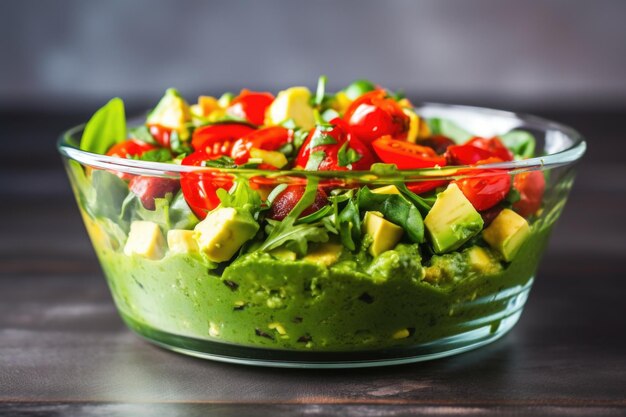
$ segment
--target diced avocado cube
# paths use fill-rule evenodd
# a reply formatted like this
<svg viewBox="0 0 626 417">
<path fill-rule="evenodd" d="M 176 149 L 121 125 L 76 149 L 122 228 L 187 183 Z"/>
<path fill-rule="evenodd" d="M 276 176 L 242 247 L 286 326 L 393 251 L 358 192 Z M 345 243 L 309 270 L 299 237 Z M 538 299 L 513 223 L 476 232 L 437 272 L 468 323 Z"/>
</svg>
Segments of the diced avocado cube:
<svg viewBox="0 0 626 417">
<path fill-rule="evenodd" d="M 296 253 L 290 250 L 283 248 L 277 248 L 270 251 L 271 255 L 278 259 L 288 261 L 295 261 L 297 257 Z"/>
<path fill-rule="evenodd" d="M 484 230 L 482 235 L 484 240 L 495 250 L 501 254 L 505 261 L 509 262 L 512 261 L 519 250 L 530 234 L 530 227 L 526 219 L 510 209 L 503 209 L 488 227 Z"/>
<path fill-rule="evenodd" d="M 260 227 L 248 212 L 240 212 L 233 208 L 229 207 L 218 207 L 207 214 L 206 218 L 196 225 L 194 231 L 194 235 L 200 251 L 204 253 L 208 259 L 214 262 L 221 262 L 229 260 L 240 248 L 244 243 L 254 237 Z"/>
<path fill-rule="evenodd" d="M 398 189 L 395 185 L 388 185 L 382 187 L 376 188 L 372 190 L 371 189 L 372 193 L 379 194 L 396 194 L 401 195 L 400 191 Z"/>
<path fill-rule="evenodd" d="M 324 243 L 319 245 L 306 254 L 302 259 L 303 260 L 309 262 L 320 264 L 326 266 L 330 266 L 335 263 L 336 263 L 340 256 L 343 248 L 341 244 L 328 242 L 330 243 Z"/>
<path fill-rule="evenodd" d="M 499 261 L 491 254 L 491 250 L 489 249 L 478 246 L 473 246 L 465 251 L 465 252 L 470 270 L 483 274 L 488 274 L 488 275 L 497 273 L 501 271 L 502 267 Z"/>
<path fill-rule="evenodd" d="M 178 131 L 181 139 L 186 140 L 189 134 L 185 126 L 187 122 L 191 120 L 191 114 L 189 106 L 176 89 L 170 89 L 166 90 L 165 94 L 147 118 L 147 124 L 155 124 Z"/>
<path fill-rule="evenodd" d="M 425 226 L 429 234 L 435 252 L 439 254 L 451 251 L 459 247 L 481 231 L 484 223 L 480 215 L 474 208 L 471 203 L 464 195 L 456 184 L 452 183 L 442 192 L 437 195 L 436 201 L 424 220 Z"/>
<path fill-rule="evenodd" d="M 256 158 L 261 159 L 264 163 L 268 164 L 280 169 L 281 168 L 288 164 L 288 161 L 284 154 L 278 151 L 269 151 L 256 148 L 250 148 L 250 158 Z"/>
<path fill-rule="evenodd" d="M 159 227 L 156 223 L 148 221 L 132 221 L 128 238 L 124 248 L 124 253 L 128 256 L 136 255 L 150 259 L 155 260 L 161 259 L 164 255 L 165 244 L 165 240 Z"/>
<path fill-rule="evenodd" d="M 386 251 L 393 249 L 400 240 L 404 232 L 402 228 L 384 219 L 382 213 L 373 211 L 366 211 L 363 223 L 363 232 L 372 237 L 372 243 L 369 248 L 369 253 L 375 257 Z"/>
<path fill-rule="evenodd" d="M 198 245 L 195 239 L 194 231 L 190 230 L 173 229 L 168 231 L 167 236 L 167 241 L 168 247 L 171 252 L 178 253 L 193 253 L 199 251 Z"/>
<path fill-rule="evenodd" d="M 266 120 L 266 124 L 271 125 L 277 125 L 287 120 L 292 119 L 297 126 L 305 130 L 309 130 L 315 126 L 315 122 L 313 110 L 310 104 L 311 92 L 305 87 L 293 87 L 279 92 L 275 99 L 267 110 Z"/>
</svg>

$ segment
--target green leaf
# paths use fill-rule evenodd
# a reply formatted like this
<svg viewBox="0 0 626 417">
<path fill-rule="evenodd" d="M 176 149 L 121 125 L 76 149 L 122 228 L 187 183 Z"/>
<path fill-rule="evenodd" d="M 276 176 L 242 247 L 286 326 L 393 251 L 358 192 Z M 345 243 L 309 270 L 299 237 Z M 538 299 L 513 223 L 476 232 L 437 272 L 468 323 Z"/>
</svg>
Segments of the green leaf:
<svg viewBox="0 0 626 417">
<path fill-rule="evenodd" d="M 316 222 L 329 215 L 333 212 L 332 206 L 326 205 L 320 209 L 315 212 L 303 217 L 299 218 L 296 222 L 297 224 L 308 223 L 312 223 Z"/>
<path fill-rule="evenodd" d="M 327 81 L 327 76 L 323 75 L 319 77 L 314 102 L 315 106 L 320 107 L 324 99 Z"/>
<path fill-rule="evenodd" d="M 372 91 L 377 88 L 371 81 L 362 79 L 361 80 L 357 80 L 352 83 L 344 89 L 344 92 L 350 100 L 355 100 L 364 94 L 368 92 Z"/>
<path fill-rule="evenodd" d="M 403 228 L 410 240 L 416 243 L 420 243 L 424 242 L 424 228 L 422 216 L 415 206 L 400 195 L 394 194 L 376 194 L 371 192 L 368 187 L 364 187 L 359 190 L 357 197 L 358 206 L 361 211 L 377 211 L 382 213 L 385 219 Z"/>
<path fill-rule="evenodd" d="M 160 149 L 155 149 L 147 151 L 138 156 L 133 157 L 132 159 L 147 161 L 156 162 L 168 162 L 172 160 L 171 152 L 167 149 L 163 148 L 158 148 Z"/>
<path fill-rule="evenodd" d="M 238 178 L 229 193 L 223 189 L 217 189 L 217 195 L 221 202 L 220 207 L 231 207 L 237 209 L 239 212 L 244 211 L 248 212 L 255 219 L 261 209 L 261 199 L 258 193 L 250 188 L 247 179 L 243 178 Z"/>
<path fill-rule="evenodd" d="M 315 171 L 318 170 L 319 166 L 321 163 L 326 157 L 326 153 L 323 151 L 315 151 L 310 154 L 309 159 L 305 168 L 305 170 L 311 171 Z"/>
<path fill-rule="evenodd" d="M 131 137 L 150 144 L 158 145 L 157 141 L 156 141 L 146 125 L 142 125 L 129 129 L 129 136 Z"/>
<path fill-rule="evenodd" d="M 294 134 L 294 141 L 293 143 L 296 149 L 299 149 L 302 145 L 308 136 L 309 132 L 310 131 L 304 130 L 297 130 Z"/>
<path fill-rule="evenodd" d="M 122 209 L 122 204 L 128 193 L 128 185 L 116 175 L 104 170 L 93 170 L 91 174 L 91 185 L 93 192 L 91 193 L 89 201 L 90 211 L 95 217 L 106 217 L 114 220 L 118 219 Z"/>
<path fill-rule="evenodd" d="M 474 135 L 450 120 L 441 118 L 426 119 L 432 135 L 442 135 L 448 137 L 460 145 L 475 136 Z"/>
<path fill-rule="evenodd" d="M 395 184 L 398 189 L 404 197 L 408 199 L 420 212 L 424 217 L 426 216 L 434 204 L 434 200 L 428 200 L 421 197 L 409 190 L 403 182 L 400 182 Z"/>
<path fill-rule="evenodd" d="M 162 198 L 154 198 L 155 207 L 153 211 L 145 208 L 138 197 L 133 192 L 129 192 L 122 204 L 121 213 L 119 217 L 120 221 L 130 223 L 137 220 L 150 221 L 158 224 L 165 234 L 172 229 L 192 229 L 199 221 L 187 204 L 181 191 L 180 191 L 173 197 L 170 193 Z"/>
<path fill-rule="evenodd" d="M 189 144 L 181 139 L 178 131 L 174 130 L 170 134 L 170 149 L 174 152 L 178 154 L 183 153 L 188 154 L 194 151 Z"/>
<path fill-rule="evenodd" d="M 294 226 L 296 221 L 304 210 L 313 204 L 315 200 L 317 192 L 317 187 L 319 180 L 311 177 L 307 179 L 307 184 L 300 200 L 283 220 L 277 223 L 272 228 L 266 239 L 258 249 L 262 251 L 267 251 L 281 246 L 289 241 L 303 239 L 298 237 L 298 231 L 303 231 L 305 227 L 312 227 L 312 225 L 305 224 Z"/>
<path fill-rule="evenodd" d="M 358 204 L 352 199 L 350 199 L 338 216 L 336 222 L 342 244 L 349 249 L 353 251 L 357 248 L 355 243 L 359 241 L 361 233 L 361 224 Z"/>
<path fill-rule="evenodd" d="M 337 154 L 338 164 L 339 166 L 351 168 L 351 164 L 360 160 L 362 156 L 352 148 L 348 147 L 348 141 L 346 141 L 340 148 Z"/>
<path fill-rule="evenodd" d="M 288 249 L 295 252 L 301 256 L 306 254 L 308 250 L 308 243 L 313 242 L 320 243 L 327 242 L 329 239 L 328 233 L 324 225 L 320 223 L 314 224 L 302 224 L 296 225 L 287 232 L 282 235 L 283 244 Z"/>
<path fill-rule="evenodd" d="M 218 158 L 204 161 L 203 165 L 204 167 L 223 168 L 235 168 L 238 166 L 234 162 L 233 158 L 226 156 L 221 156 Z"/>
<path fill-rule="evenodd" d="M 80 143 L 80 149 L 84 151 L 101 154 L 106 154 L 109 148 L 115 144 L 123 141 L 127 138 L 126 121 L 123 101 L 119 98 L 113 98 L 104 106 L 97 111 L 86 124 Z"/>
<path fill-rule="evenodd" d="M 535 152 L 536 141 L 533 135 L 527 131 L 519 130 L 513 130 L 503 135 L 499 136 L 503 144 L 517 157 L 521 159 L 532 158 Z"/>
<path fill-rule="evenodd" d="M 312 149 L 318 146 L 335 144 L 338 142 L 331 135 L 327 134 L 325 129 L 317 128 L 314 133 L 309 144 L 309 148 Z"/>
</svg>

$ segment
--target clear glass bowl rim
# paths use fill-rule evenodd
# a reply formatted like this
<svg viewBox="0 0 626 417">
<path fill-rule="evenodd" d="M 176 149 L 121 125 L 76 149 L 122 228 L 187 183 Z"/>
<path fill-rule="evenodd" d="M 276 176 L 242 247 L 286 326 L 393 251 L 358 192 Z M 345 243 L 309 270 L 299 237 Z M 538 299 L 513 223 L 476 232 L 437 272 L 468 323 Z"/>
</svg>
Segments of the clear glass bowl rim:
<svg viewBox="0 0 626 417">
<path fill-rule="evenodd" d="M 88 152 L 75 147 L 68 141 L 84 128 L 85 124 L 75 126 L 62 133 L 57 143 L 57 149 L 64 156 L 88 166 L 140 175 L 167 176 L 176 176 L 182 173 L 198 173 L 207 172 L 243 176 L 295 177 L 343 178 L 368 177 L 378 180 L 405 178 L 413 180 L 441 180 L 458 178 L 460 176 L 488 174 L 490 170 L 506 170 L 513 174 L 527 171 L 542 170 L 575 163 L 582 157 L 586 150 L 586 141 L 578 131 L 566 125 L 540 117 L 528 114 L 475 106 L 424 102 L 416 104 L 415 108 L 435 108 L 487 114 L 494 117 L 516 119 L 526 125 L 544 131 L 552 130 L 561 132 L 571 139 L 572 145 L 564 150 L 543 156 L 520 160 L 476 166 L 450 166 L 418 169 L 414 170 L 398 170 L 394 172 L 381 172 L 376 170 L 360 171 L 333 171 L 271 170 L 253 169 L 214 168 L 194 166 L 186 166 L 160 162 L 155 162 L 127 159 Z M 462 174 L 457 172 L 462 170 Z"/>
</svg>

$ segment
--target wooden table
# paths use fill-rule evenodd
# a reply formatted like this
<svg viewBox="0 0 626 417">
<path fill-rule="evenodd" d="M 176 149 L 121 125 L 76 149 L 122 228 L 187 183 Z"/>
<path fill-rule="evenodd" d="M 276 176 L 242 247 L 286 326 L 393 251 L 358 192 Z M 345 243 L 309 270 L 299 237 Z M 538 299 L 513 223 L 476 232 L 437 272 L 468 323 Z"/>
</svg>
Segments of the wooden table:
<svg viewBox="0 0 626 417">
<path fill-rule="evenodd" d="M 622 156 L 626 146 L 622 131 L 626 115 L 618 113 L 587 114 L 563 113 L 554 116 L 577 126 L 592 139 L 589 153 L 583 162 L 573 194 L 556 229 L 521 321 L 509 335 L 489 346 L 462 355 L 426 363 L 363 370 L 293 370 L 247 367 L 200 360 L 171 353 L 146 343 L 126 329 L 116 313 L 101 272 L 84 231 L 59 162 L 50 146 L 45 151 L 35 151 L 26 170 L 13 155 L 0 157 L 0 189 L 3 195 L 0 212 L 4 221 L 0 229 L 0 415 L 40 416 L 49 415 L 151 416 L 156 415 L 284 416 L 299 415 L 329 416 L 477 415 L 543 415 L 611 416 L 626 415 L 626 217 L 626 165 Z M 0 114 L 0 124 L 25 137 L 16 154 L 25 155 L 35 140 L 20 130 L 22 114 Z M 69 118 L 59 120 L 38 115 L 43 122 L 35 128 L 52 138 L 52 130 L 73 123 Z"/>
</svg>

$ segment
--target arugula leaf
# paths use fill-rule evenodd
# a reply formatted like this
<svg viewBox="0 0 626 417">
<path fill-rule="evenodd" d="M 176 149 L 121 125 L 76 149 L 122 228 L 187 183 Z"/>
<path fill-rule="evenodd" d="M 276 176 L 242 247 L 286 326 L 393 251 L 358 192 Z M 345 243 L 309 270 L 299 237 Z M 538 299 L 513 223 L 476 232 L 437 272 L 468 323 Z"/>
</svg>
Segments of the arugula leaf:
<svg viewBox="0 0 626 417">
<path fill-rule="evenodd" d="M 394 194 L 376 194 L 371 192 L 368 187 L 364 187 L 359 190 L 357 197 L 358 206 L 361 211 L 377 211 L 382 213 L 384 218 L 397 225 L 401 226 L 407 234 L 410 240 L 416 243 L 420 243 L 424 242 L 424 226 L 421 214 L 413 204 L 400 195 Z"/>
<path fill-rule="evenodd" d="M 527 131 L 519 130 L 513 130 L 499 137 L 503 144 L 517 157 L 524 159 L 533 157 L 535 152 L 536 141 L 533 135 Z"/>
<path fill-rule="evenodd" d="M 223 155 L 218 158 L 204 161 L 203 165 L 204 167 L 225 168 L 236 168 L 237 166 L 235 163 L 233 158 Z"/>
<path fill-rule="evenodd" d="M 230 192 L 223 189 L 218 189 L 216 193 L 221 202 L 220 207 L 231 207 L 240 210 L 246 211 L 256 219 L 261 207 L 261 199 L 258 193 L 250 188 L 248 181 L 244 178 L 238 178 L 230 191 Z"/>
<path fill-rule="evenodd" d="M 353 251 L 355 250 L 356 244 L 359 240 L 361 235 L 361 224 L 358 204 L 352 199 L 350 199 L 338 216 L 336 221 L 339 231 L 340 238 L 344 246 Z"/>
<path fill-rule="evenodd" d="M 360 160 L 362 156 L 352 148 L 348 147 L 348 140 L 339 148 L 337 155 L 338 165 L 343 167 L 347 167 L 351 170 L 351 164 Z"/>
<path fill-rule="evenodd" d="M 326 157 L 326 153 L 323 151 L 315 151 L 310 154 L 309 159 L 305 168 L 305 170 L 311 171 L 315 171 L 318 170 L 319 166 L 321 163 Z"/>
<path fill-rule="evenodd" d="M 119 216 L 119 222 L 131 222 L 137 220 L 151 221 L 159 225 L 163 232 L 166 233 L 172 229 L 192 229 L 199 221 L 187 204 L 181 191 L 174 196 L 167 194 L 164 198 L 154 198 L 155 206 L 154 210 L 150 210 L 145 208 L 138 197 L 132 191 L 128 193 L 121 206 L 121 213 Z"/>
<path fill-rule="evenodd" d="M 296 241 L 304 239 L 304 243 L 300 242 L 301 247 L 306 244 L 306 234 L 300 236 L 298 232 L 303 232 L 306 227 L 316 227 L 312 225 L 304 224 L 293 226 L 303 211 L 314 203 L 317 192 L 317 188 L 319 180 L 316 178 L 308 178 L 306 187 L 300 200 L 289 213 L 281 222 L 275 223 L 264 242 L 257 250 L 268 251 L 278 247 L 290 241 L 296 240 Z"/>
<path fill-rule="evenodd" d="M 315 212 L 303 217 L 299 218 L 296 222 L 296 224 L 308 223 L 312 223 L 320 220 L 325 217 L 329 215 L 333 210 L 332 206 L 326 205 Z"/>
<path fill-rule="evenodd" d="M 328 231 L 321 222 L 310 224 L 305 223 L 296 225 L 281 235 L 281 243 L 266 250 L 270 250 L 283 245 L 288 249 L 302 256 L 306 254 L 308 250 L 308 243 L 311 242 L 321 243 L 329 241 Z M 268 219 L 271 229 L 270 233 L 277 228 L 280 222 L 269 220 Z"/>
<path fill-rule="evenodd" d="M 455 123 L 447 119 L 439 118 L 426 119 L 432 135 L 442 135 L 447 137 L 451 139 L 457 143 L 457 144 L 461 144 L 475 136 L 469 132 Z"/>
<path fill-rule="evenodd" d="M 115 144 L 123 141 L 127 138 L 126 121 L 123 101 L 119 98 L 113 98 L 104 106 L 97 111 L 86 124 L 80 143 L 80 149 L 84 151 L 101 154 L 105 154 L 110 147 Z"/>
</svg>

